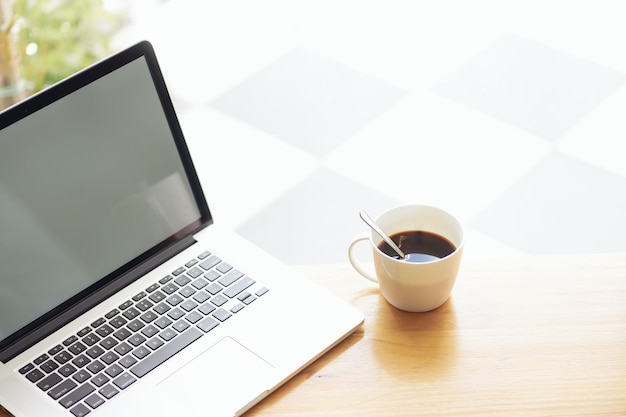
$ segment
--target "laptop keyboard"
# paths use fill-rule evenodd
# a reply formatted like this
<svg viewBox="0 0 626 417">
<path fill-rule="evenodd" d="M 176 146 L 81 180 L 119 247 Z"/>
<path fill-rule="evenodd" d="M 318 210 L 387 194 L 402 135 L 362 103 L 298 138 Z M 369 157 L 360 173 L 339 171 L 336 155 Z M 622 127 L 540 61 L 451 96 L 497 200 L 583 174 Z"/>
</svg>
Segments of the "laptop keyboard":
<svg viewBox="0 0 626 417">
<path fill-rule="evenodd" d="M 84 416 L 99 407 L 171 357 L 242 310 L 267 292 L 268 288 L 259 286 L 253 279 L 207 251 L 172 272 L 80 331 L 23 366 L 19 371 L 27 379 L 76 416 Z"/>
</svg>

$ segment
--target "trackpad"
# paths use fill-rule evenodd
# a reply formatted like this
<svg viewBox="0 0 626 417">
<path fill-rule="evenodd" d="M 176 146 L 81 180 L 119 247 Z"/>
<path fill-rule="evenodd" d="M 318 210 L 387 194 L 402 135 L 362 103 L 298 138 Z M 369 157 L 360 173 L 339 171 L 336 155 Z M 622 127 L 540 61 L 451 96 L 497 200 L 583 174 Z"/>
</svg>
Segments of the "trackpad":
<svg viewBox="0 0 626 417">
<path fill-rule="evenodd" d="M 267 362 L 230 337 L 226 337 L 208 349 L 157 385 L 165 398 L 170 398 L 180 407 L 179 411 L 188 413 L 178 415 L 233 415 L 269 389 L 270 385 L 268 376 L 272 373 L 274 368 Z"/>
</svg>

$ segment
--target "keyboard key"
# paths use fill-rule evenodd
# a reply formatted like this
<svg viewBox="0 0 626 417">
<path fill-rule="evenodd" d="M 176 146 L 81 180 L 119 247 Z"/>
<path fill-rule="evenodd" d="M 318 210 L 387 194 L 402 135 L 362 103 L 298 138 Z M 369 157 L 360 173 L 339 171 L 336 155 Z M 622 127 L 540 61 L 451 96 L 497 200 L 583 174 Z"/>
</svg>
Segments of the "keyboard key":
<svg viewBox="0 0 626 417">
<path fill-rule="evenodd" d="M 81 339 L 83 343 L 87 346 L 91 346 L 101 340 L 101 338 L 100 337 L 93 333 L 90 333 Z"/>
<path fill-rule="evenodd" d="M 180 303 L 180 308 L 181 308 L 187 312 L 191 311 L 192 310 L 198 306 L 199 305 L 192 300 L 186 300 L 186 301 L 181 304 Z"/>
<path fill-rule="evenodd" d="M 191 326 L 188 330 L 182 333 L 161 349 L 157 350 L 130 369 L 131 372 L 138 377 L 142 377 L 151 371 L 166 360 L 173 356 L 202 336 L 201 332 Z"/>
<path fill-rule="evenodd" d="M 51 356 L 53 356 L 57 354 L 58 353 L 63 350 L 63 346 L 59 344 L 50 349 L 47 353 Z"/>
<path fill-rule="evenodd" d="M 237 297 L 238 300 L 243 302 L 247 297 L 251 296 L 251 294 L 247 291 L 243 291 L 245 292 L 240 293 Z"/>
<path fill-rule="evenodd" d="M 225 287 L 229 286 L 243 276 L 243 273 L 235 269 L 233 269 L 227 274 L 218 280 L 219 283 Z"/>
<path fill-rule="evenodd" d="M 75 355 L 77 355 L 86 350 L 87 348 L 85 345 L 80 342 L 75 342 L 75 343 L 71 345 L 68 347 L 68 351 L 69 351 Z"/>
<path fill-rule="evenodd" d="M 103 373 L 101 373 L 92 378 L 90 381 L 94 386 L 99 387 L 103 386 L 105 384 L 110 381 L 110 378 Z"/>
<path fill-rule="evenodd" d="M 225 262 L 220 263 L 216 268 L 220 273 L 224 274 L 231 270 L 232 268 L 233 267 L 229 264 Z"/>
<path fill-rule="evenodd" d="M 149 323 L 155 320 L 158 316 L 155 312 L 151 311 L 148 311 L 143 314 L 139 317 L 146 323 Z"/>
<path fill-rule="evenodd" d="M 93 359 L 97 358 L 105 352 L 101 347 L 97 346 L 92 346 L 94 347 L 89 348 L 85 353 L 90 357 Z"/>
<path fill-rule="evenodd" d="M 99 395 L 95 393 L 85 399 L 85 403 L 88 405 L 93 409 L 95 409 L 100 406 L 105 402 L 103 398 Z"/>
<path fill-rule="evenodd" d="M 220 285 L 216 283 L 213 283 L 206 288 L 206 291 L 212 295 L 215 295 L 222 291 L 223 287 Z"/>
<path fill-rule="evenodd" d="M 159 332 L 158 328 L 152 325 L 150 325 L 142 329 L 141 333 L 145 336 L 149 338 L 155 335 Z"/>
<path fill-rule="evenodd" d="M 197 310 L 198 311 L 205 315 L 207 315 L 215 311 L 216 307 L 213 305 L 209 303 L 208 303 L 199 307 Z"/>
<path fill-rule="evenodd" d="M 140 312 L 136 309 L 133 306 L 125 311 L 124 311 L 122 315 L 127 319 L 129 320 L 133 320 L 135 318 L 139 316 Z"/>
<path fill-rule="evenodd" d="M 145 346 L 140 346 L 132 352 L 133 355 L 139 359 L 142 359 L 152 352 Z"/>
<path fill-rule="evenodd" d="M 230 309 L 231 312 L 235 314 L 242 310 L 244 307 L 244 305 L 240 303 L 239 303 Z"/>
<path fill-rule="evenodd" d="M 184 272 L 185 270 L 185 268 L 184 267 L 180 267 L 173 271 L 172 270 L 172 275 L 177 276 L 178 276 Z"/>
<path fill-rule="evenodd" d="M 200 267 L 206 271 L 210 270 L 212 268 L 216 265 L 221 261 L 218 257 L 214 256 L 211 256 L 199 264 Z"/>
<path fill-rule="evenodd" d="M 104 370 L 105 366 L 103 363 L 98 360 L 97 360 L 87 365 L 86 369 L 88 369 L 92 374 L 96 374 L 103 370 Z"/>
<path fill-rule="evenodd" d="M 121 328 L 112 335 L 117 339 L 117 340 L 122 341 L 129 337 L 132 333 L 127 329 L 125 328 Z"/>
<path fill-rule="evenodd" d="M 179 332 L 179 333 L 184 331 L 191 326 L 190 325 L 190 324 L 184 320 L 180 320 L 176 322 L 172 327 Z"/>
<path fill-rule="evenodd" d="M 197 325 L 198 328 L 205 332 L 209 332 L 210 331 L 219 325 L 219 322 L 210 317 L 207 317 L 199 323 Z"/>
<path fill-rule="evenodd" d="M 192 268 L 187 271 L 187 275 L 194 279 L 198 277 L 203 274 L 203 271 L 200 269 L 196 267 Z"/>
<path fill-rule="evenodd" d="M 159 280 L 159 283 L 163 285 L 172 280 L 174 276 L 168 275 Z"/>
<path fill-rule="evenodd" d="M 185 317 L 186 320 L 193 324 L 194 324 L 203 318 L 203 317 L 200 313 L 196 312 L 192 312 Z"/>
<path fill-rule="evenodd" d="M 78 337 L 82 337 L 88 334 L 91 330 L 91 328 L 90 327 L 86 327 L 77 332 Z"/>
<path fill-rule="evenodd" d="M 119 310 L 117 309 L 115 309 L 105 314 L 105 318 L 108 319 L 110 319 L 119 314 Z M 94 326 L 92 323 L 92 327 L 96 327 L 98 326 Z"/>
<path fill-rule="evenodd" d="M 118 344 L 118 342 L 114 337 L 110 336 L 100 341 L 100 346 L 106 350 L 110 350 Z"/>
<path fill-rule="evenodd" d="M 255 294 L 259 297 L 265 294 L 269 291 L 266 287 L 264 287 L 255 292 Z"/>
<path fill-rule="evenodd" d="M 73 389 L 79 385 L 73 380 L 69 379 L 62 382 L 47 392 L 49 396 L 54 399 L 57 400 L 69 392 Z"/>
<path fill-rule="evenodd" d="M 172 320 L 166 317 L 161 317 L 155 321 L 154 324 L 161 329 L 163 329 L 172 324 Z"/>
<path fill-rule="evenodd" d="M 105 372 L 106 374 L 113 378 L 121 374 L 125 370 L 118 364 L 112 364 Z"/>
<path fill-rule="evenodd" d="M 83 404 L 78 404 L 73 408 L 69 411 L 76 417 L 83 417 L 90 413 L 90 409 L 86 406 Z"/>
<path fill-rule="evenodd" d="M 136 380 L 130 373 L 126 372 L 124 372 L 124 373 L 114 380 L 113 379 L 113 384 L 115 385 L 122 390 L 125 389 L 136 381 Z"/>
<path fill-rule="evenodd" d="M 174 293 L 178 290 L 179 287 L 171 283 L 168 284 L 162 287 L 162 291 L 167 294 L 170 295 Z"/>
<path fill-rule="evenodd" d="M 18 370 L 20 374 L 25 374 L 34 369 L 34 364 L 30 363 L 28 363 Z"/>
<path fill-rule="evenodd" d="M 216 280 L 221 277 L 221 274 L 215 270 L 210 270 L 210 271 L 203 275 L 203 277 L 207 279 L 208 281 L 212 282 Z"/>
<path fill-rule="evenodd" d="M 138 301 L 146 297 L 147 295 L 147 293 L 143 291 L 132 297 L 133 302 L 134 301 Z"/>
<path fill-rule="evenodd" d="M 58 368 L 59 366 L 56 362 L 52 360 L 49 360 L 40 365 L 40 369 L 46 373 L 49 373 Z"/>
<path fill-rule="evenodd" d="M 108 336 L 110 334 L 114 331 L 114 329 L 108 325 L 105 324 L 97 329 L 96 332 L 99 336 L 104 337 Z"/>
<path fill-rule="evenodd" d="M 166 298 L 166 296 L 163 292 L 159 291 L 153 293 L 149 298 L 152 302 L 157 303 L 161 301 Z"/>
<path fill-rule="evenodd" d="M 94 328 L 96 328 L 100 326 L 106 322 L 106 319 L 102 317 L 91 323 L 91 326 Z M 116 311 L 118 310 L 113 310 Z M 112 313 L 107 313 L 110 314 Z"/>
<path fill-rule="evenodd" d="M 129 328 L 129 329 L 135 332 L 136 332 L 145 327 L 145 324 L 141 321 L 136 319 L 132 321 L 126 326 Z"/>
<path fill-rule="evenodd" d="M 117 316 L 115 317 L 109 321 L 109 324 L 116 329 L 118 329 L 124 325 L 128 322 L 124 317 L 120 316 Z"/>
<path fill-rule="evenodd" d="M 75 371 L 76 373 L 76 369 L 73 365 L 69 364 L 65 364 L 60 367 L 58 371 L 62 376 L 67 377 L 71 376 Z"/>
<path fill-rule="evenodd" d="M 171 307 L 166 303 L 163 302 L 155 306 L 153 310 L 159 314 L 164 314 L 168 311 L 171 310 Z"/>
<path fill-rule="evenodd" d="M 191 260 L 186 263 L 185 262 L 185 267 L 190 268 L 197 264 L 199 261 L 196 259 L 191 259 Z"/>
<path fill-rule="evenodd" d="M 172 270 L 172 275 L 177 276 L 185 272 L 185 267 L 180 267 L 173 271 Z"/>
<path fill-rule="evenodd" d="M 177 294 L 174 294 L 167 298 L 167 301 L 170 305 L 175 306 L 179 304 L 183 301 L 183 298 Z"/>
<path fill-rule="evenodd" d="M 208 251 L 205 251 L 198 255 L 198 259 L 202 260 L 206 258 L 212 254 Z"/>
<path fill-rule="evenodd" d="M 191 282 L 191 280 L 188 276 L 184 275 L 181 275 L 181 276 L 175 279 L 174 282 L 180 286 L 181 288 L 190 282 Z"/>
<path fill-rule="evenodd" d="M 128 343 L 135 347 L 145 342 L 146 338 L 140 334 L 136 334 L 127 339 L 127 341 Z"/>
<path fill-rule="evenodd" d="M 225 304 L 228 300 L 224 295 L 220 294 L 217 295 L 211 299 L 211 303 L 218 307 L 219 307 Z"/>
<path fill-rule="evenodd" d="M 196 290 L 191 286 L 186 286 L 179 291 L 179 294 L 186 298 L 188 298 L 195 294 L 196 292 Z"/>
<path fill-rule="evenodd" d="M 202 278 L 198 278 L 200 279 L 195 280 L 191 285 L 198 290 L 202 289 L 203 288 L 207 285 L 208 285 L 208 281 Z"/>
<path fill-rule="evenodd" d="M 107 384 L 98 391 L 104 398 L 109 399 L 119 393 L 119 391 L 110 384 Z"/>
<path fill-rule="evenodd" d="M 223 294 L 224 294 L 230 298 L 234 297 L 240 293 L 254 284 L 255 282 L 251 277 L 245 276 L 239 280 L 231 286 L 225 290 L 224 290 Z"/>
<path fill-rule="evenodd" d="M 59 364 L 64 364 L 70 360 L 71 360 L 72 356 L 68 352 L 64 351 L 60 351 L 54 358 Z"/>
<path fill-rule="evenodd" d="M 182 310 L 178 308 L 175 308 L 173 309 L 167 313 L 168 316 L 174 320 L 177 320 L 185 315 L 185 312 Z"/>
<path fill-rule="evenodd" d="M 63 341 L 63 345 L 67 347 L 68 346 L 76 342 L 79 339 L 75 336 L 70 336 L 70 337 Z"/>
<path fill-rule="evenodd" d="M 146 344 L 150 349 L 155 350 L 156 350 L 162 346 L 163 346 L 164 342 L 162 340 L 157 337 L 153 337 L 153 338 L 147 341 Z"/>
<path fill-rule="evenodd" d="M 128 343 L 124 342 L 115 347 L 114 350 L 115 352 L 121 356 L 122 356 L 131 351 L 133 349 L 132 348 Z"/>
<path fill-rule="evenodd" d="M 154 284 L 153 284 L 147 288 L 146 289 L 145 291 L 148 293 L 152 293 L 158 289 L 159 287 L 160 286 L 156 283 Z"/>
<path fill-rule="evenodd" d="M 112 352 L 108 352 L 106 353 L 100 357 L 100 360 L 107 365 L 110 365 L 119 359 L 119 357 L 116 353 Z"/>
<path fill-rule="evenodd" d="M 96 390 L 91 384 L 87 383 L 80 386 L 68 394 L 59 401 L 60 404 L 66 408 L 70 408 L 92 392 Z"/>
<path fill-rule="evenodd" d="M 43 379 L 38 382 L 37 385 L 41 390 L 46 391 L 48 390 L 63 380 L 61 376 L 56 373 L 52 373 Z"/>
<path fill-rule="evenodd" d="M 250 304 L 257 299 L 256 297 L 250 294 L 248 296 L 240 300 L 245 304 L 248 305 Z"/>
<path fill-rule="evenodd" d="M 87 365 L 91 360 L 85 355 L 81 354 L 72 360 L 72 364 L 76 366 L 77 368 L 81 368 Z"/>
<path fill-rule="evenodd" d="M 137 359 L 130 354 L 127 355 L 118 361 L 119 364 L 125 368 L 128 368 L 133 365 L 137 362 Z"/>
<path fill-rule="evenodd" d="M 199 291 L 201 292 L 196 293 L 193 297 L 194 300 L 199 303 L 203 303 L 211 297 L 204 291 Z"/>
<path fill-rule="evenodd" d="M 153 307 L 154 304 L 148 300 L 144 300 L 146 299 L 142 300 L 138 303 L 136 305 L 137 308 L 142 311 L 145 311 L 152 307 Z"/>
<path fill-rule="evenodd" d="M 163 330 L 159 335 L 159 337 L 163 339 L 165 342 L 169 341 L 178 335 L 178 333 L 172 329 L 170 328 Z"/>
<path fill-rule="evenodd" d="M 85 370 L 79 370 L 74 374 L 73 373 L 72 377 L 76 382 L 81 383 L 87 381 L 91 376 L 91 374 Z"/>
<path fill-rule="evenodd" d="M 221 308 L 211 314 L 220 321 L 223 322 L 232 316 L 233 315 L 229 312 Z"/>
<path fill-rule="evenodd" d="M 50 357 L 46 354 L 43 354 L 41 355 L 35 359 L 33 360 L 34 364 L 38 365 L 42 363 L 48 359 Z"/>
</svg>

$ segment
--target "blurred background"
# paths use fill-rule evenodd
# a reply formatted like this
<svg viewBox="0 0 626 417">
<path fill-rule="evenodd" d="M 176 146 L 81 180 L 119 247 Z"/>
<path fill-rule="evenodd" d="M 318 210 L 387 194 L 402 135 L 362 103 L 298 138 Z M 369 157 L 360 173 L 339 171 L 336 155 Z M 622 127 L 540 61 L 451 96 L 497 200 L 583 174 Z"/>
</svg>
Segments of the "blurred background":
<svg viewBox="0 0 626 417">
<path fill-rule="evenodd" d="M 5 107 L 108 55 L 144 38 L 151 41 L 155 48 L 216 222 L 231 228 L 289 264 L 346 262 L 347 245 L 355 234 L 366 231 L 357 214 L 362 207 L 375 216 L 395 204 L 414 203 L 438 205 L 456 215 L 466 227 L 466 257 L 483 258 L 504 256 L 625 251 L 626 171 L 624 144 L 626 137 L 626 28 L 620 1 L 358 1 L 244 1 L 0 0 L 0 107 Z"/>
</svg>

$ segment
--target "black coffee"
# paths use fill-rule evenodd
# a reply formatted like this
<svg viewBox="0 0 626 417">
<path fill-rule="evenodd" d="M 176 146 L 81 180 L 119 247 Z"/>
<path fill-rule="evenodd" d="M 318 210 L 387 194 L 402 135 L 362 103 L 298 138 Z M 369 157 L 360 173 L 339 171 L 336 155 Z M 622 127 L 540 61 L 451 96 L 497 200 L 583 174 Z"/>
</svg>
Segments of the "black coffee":
<svg viewBox="0 0 626 417">
<path fill-rule="evenodd" d="M 407 256 L 406 261 L 415 263 L 428 262 L 448 256 L 456 249 L 453 243 L 443 236 L 431 232 L 423 231 L 404 231 L 389 236 Z M 384 241 L 377 246 L 381 251 L 393 258 L 400 259 L 400 256 Z"/>
</svg>

